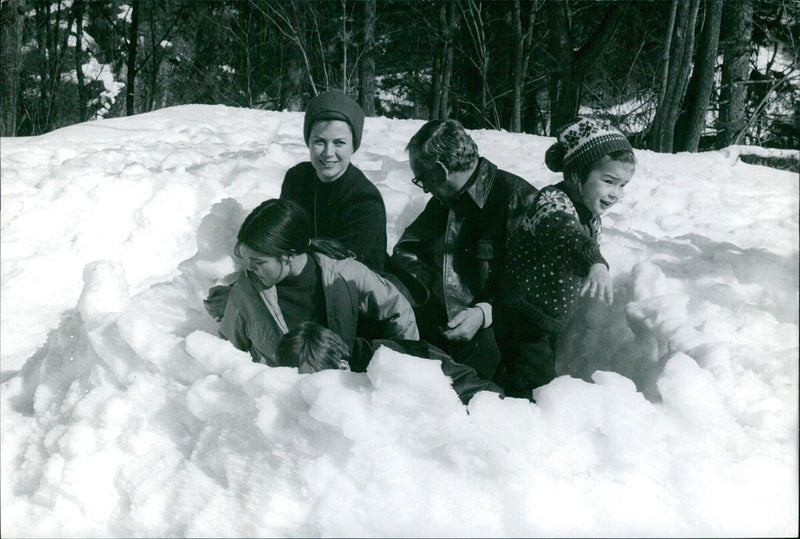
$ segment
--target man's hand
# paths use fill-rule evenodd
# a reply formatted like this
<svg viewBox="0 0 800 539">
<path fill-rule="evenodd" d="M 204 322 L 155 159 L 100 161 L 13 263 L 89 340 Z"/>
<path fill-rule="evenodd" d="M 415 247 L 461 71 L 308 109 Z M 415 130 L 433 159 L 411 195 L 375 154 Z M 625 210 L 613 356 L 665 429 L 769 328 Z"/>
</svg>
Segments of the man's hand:
<svg viewBox="0 0 800 539">
<path fill-rule="evenodd" d="M 453 341 L 467 341 L 471 340 L 484 323 L 484 315 L 481 307 L 472 307 L 459 312 L 447 325 L 447 327 L 440 329 L 441 334 L 447 339 Z"/>
<path fill-rule="evenodd" d="M 605 301 L 610 306 L 613 302 L 613 284 L 607 267 L 601 263 L 597 263 L 591 266 L 588 277 L 581 290 L 581 296 L 589 295 L 590 297 Z"/>
</svg>

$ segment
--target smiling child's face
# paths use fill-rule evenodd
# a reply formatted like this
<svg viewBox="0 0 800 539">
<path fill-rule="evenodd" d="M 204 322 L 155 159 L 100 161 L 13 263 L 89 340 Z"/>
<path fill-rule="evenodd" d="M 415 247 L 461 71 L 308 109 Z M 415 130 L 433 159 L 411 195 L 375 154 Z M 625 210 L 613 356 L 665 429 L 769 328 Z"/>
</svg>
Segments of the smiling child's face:
<svg viewBox="0 0 800 539">
<path fill-rule="evenodd" d="M 627 163 L 610 159 L 608 156 L 603 156 L 594 166 L 587 179 L 581 186 L 581 193 L 584 205 L 596 215 L 601 215 L 617 202 L 624 197 L 624 188 L 632 177 L 635 171 L 635 164 Z"/>
</svg>

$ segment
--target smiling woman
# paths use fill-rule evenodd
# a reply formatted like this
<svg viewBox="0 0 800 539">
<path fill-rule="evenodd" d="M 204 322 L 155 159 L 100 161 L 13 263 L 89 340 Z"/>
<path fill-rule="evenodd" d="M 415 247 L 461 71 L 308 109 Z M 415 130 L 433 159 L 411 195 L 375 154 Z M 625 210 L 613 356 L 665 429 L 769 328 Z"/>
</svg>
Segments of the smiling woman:
<svg viewBox="0 0 800 539">
<path fill-rule="evenodd" d="M 383 200 L 377 188 L 351 161 L 351 156 L 360 148 L 364 119 L 363 112 L 356 102 L 341 91 L 332 90 L 316 96 L 309 104 L 305 114 L 303 135 L 309 150 L 310 161 L 298 164 L 287 171 L 282 184 L 280 198 L 296 202 L 309 213 L 314 236 L 334 239 L 355 253 L 357 259 L 375 271 L 383 271 L 386 256 L 386 213 Z"/>
</svg>

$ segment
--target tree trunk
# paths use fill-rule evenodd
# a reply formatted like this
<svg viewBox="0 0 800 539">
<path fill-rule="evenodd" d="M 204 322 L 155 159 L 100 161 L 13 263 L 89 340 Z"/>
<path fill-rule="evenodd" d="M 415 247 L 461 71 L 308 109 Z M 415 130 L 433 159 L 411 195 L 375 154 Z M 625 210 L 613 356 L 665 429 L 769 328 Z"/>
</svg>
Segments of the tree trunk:
<svg viewBox="0 0 800 539">
<path fill-rule="evenodd" d="M 87 109 L 87 98 L 85 86 L 85 78 L 82 69 L 82 36 L 83 32 L 84 0 L 76 0 L 73 5 L 73 9 L 75 13 L 76 29 L 76 41 L 74 53 L 75 57 L 75 65 L 78 90 L 78 101 L 79 117 L 81 122 L 85 122 L 88 118 Z"/>
<path fill-rule="evenodd" d="M 137 73 L 136 60 L 138 40 L 138 33 L 140 14 L 140 0 L 132 0 L 131 6 L 132 12 L 131 26 L 128 38 L 127 70 L 126 93 L 126 115 L 130 116 L 135 114 L 134 100 L 135 94 L 135 81 Z"/>
<path fill-rule="evenodd" d="M 527 72 L 530 55 L 529 48 L 532 40 L 533 28 L 537 6 L 536 1 L 532 2 L 526 31 L 522 31 L 522 17 L 520 0 L 513 0 L 512 21 L 514 37 L 513 80 L 513 87 L 511 132 L 522 132 L 522 112 L 524 104 L 524 89 L 527 76 Z"/>
<path fill-rule="evenodd" d="M 289 45 L 287 44 L 285 53 L 288 57 L 287 78 L 288 83 L 285 88 L 285 92 L 282 98 L 282 103 L 284 108 L 289 111 L 302 111 L 304 107 L 302 92 L 302 81 L 304 74 L 303 68 L 301 64 L 300 52 L 294 44 Z"/>
<path fill-rule="evenodd" d="M 2 45 L 0 57 L 0 72 L 2 72 L 2 86 L 0 86 L 0 97 L 1 103 L 0 114 L 2 118 L 0 125 L 0 136 L 15 136 L 17 129 L 17 116 L 19 88 L 19 73 L 22 63 L 22 42 L 23 6 L 20 0 L 9 0 L 0 4 L 0 13 L 2 20 Z"/>
<path fill-rule="evenodd" d="M 444 63 L 442 77 L 442 87 L 440 111 L 440 118 L 446 120 L 449 118 L 450 108 L 449 96 L 451 83 L 454 70 L 455 48 L 455 36 L 459 21 L 459 12 L 457 8 L 457 0 L 450 0 L 446 6 L 446 45 Z"/>
<path fill-rule="evenodd" d="M 751 39 L 753 24 L 753 0 L 734 0 L 726 3 L 723 13 L 722 25 L 723 39 L 721 45 L 723 58 L 717 127 L 717 147 L 722 148 L 734 143 L 736 136 L 746 125 L 745 108 L 747 96 L 747 86 L 745 82 L 749 78 L 752 47 Z"/>
<path fill-rule="evenodd" d="M 706 114 L 714 84 L 714 74 L 718 49 L 720 29 L 722 14 L 723 0 L 710 0 L 706 6 L 705 19 L 696 57 L 695 64 L 684 101 L 684 112 L 680 117 L 676 126 L 676 147 L 678 151 L 696 152 L 706 124 Z"/>
<path fill-rule="evenodd" d="M 349 79 L 347 71 L 349 36 L 347 29 L 347 18 L 346 0 L 341 0 L 342 14 L 341 18 L 342 24 L 341 32 L 342 46 L 342 91 L 345 93 L 349 93 Z"/>
<path fill-rule="evenodd" d="M 574 63 L 574 53 L 569 30 L 566 6 L 562 1 L 551 1 L 547 3 L 547 14 L 551 37 L 551 46 L 555 63 L 550 85 L 550 135 L 555 136 L 559 127 L 565 124 L 573 116 L 572 107 L 569 102 L 574 99 L 566 98 L 567 94 L 573 94 L 575 89 L 570 86 L 574 79 L 571 67 Z"/>
<path fill-rule="evenodd" d="M 520 0 L 513 0 L 512 18 L 513 32 L 514 37 L 513 76 L 512 118 L 510 131 L 517 133 L 521 131 L 522 89 L 524 82 L 522 70 L 522 63 L 525 47 L 524 37 L 522 31 L 521 11 Z"/>
<path fill-rule="evenodd" d="M 159 63 L 157 60 L 160 45 L 156 40 L 157 27 L 156 22 L 156 11 L 157 7 L 156 2 L 151 2 L 148 10 L 148 14 L 150 45 L 150 52 L 142 62 L 145 63 L 149 57 L 151 65 L 149 71 L 149 75 L 145 92 L 144 107 L 144 112 L 152 111 L 154 106 L 158 75 Z"/>
<path fill-rule="evenodd" d="M 439 31 L 434 39 L 431 84 L 431 93 L 429 103 L 429 117 L 432 119 L 438 119 L 440 115 L 439 111 L 441 104 L 442 78 L 444 59 L 444 40 L 441 34 L 442 30 L 446 25 L 442 23 L 442 19 L 446 21 L 446 9 L 443 4 L 439 10 L 439 22 L 438 27 Z"/>
<path fill-rule="evenodd" d="M 50 66 L 49 40 L 50 17 L 49 2 L 40 0 L 35 3 L 35 18 L 37 42 L 37 48 L 39 55 L 38 76 L 39 74 L 39 102 L 33 120 L 33 134 L 40 134 L 48 131 L 48 120 L 45 116 L 49 100 L 49 80 L 51 71 Z"/>
<path fill-rule="evenodd" d="M 685 92 L 688 76 L 691 69 L 691 62 L 694 46 L 694 31 L 700 0 L 691 0 L 691 3 L 679 2 L 669 57 L 669 74 L 664 99 L 659 105 L 650 133 L 650 148 L 656 151 L 665 152 L 673 152 L 675 128 L 680 108 Z"/>
<path fill-rule="evenodd" d="M 492 126 L 488 118 L 488 95 L 489 52 L 486 43 L 486 33 L 483 12 L 483 2 L 474 0 L 469 0 L 461 4 L 462 15 L 474 45 L 475 53 L 475 58 L 472 63 L 478 71 L 480 84 L 478 110 L 482 126 L 489 127 L 499 127 L 499 125 Z"/>
<path fill-rule="evenodd" d="M 447 91 L 446 86 L 449 82 L 452 72 L 448 73 L 448 69 L 452 70 L 451 64 L 448 60 L 449 50 L 449 6 L 450 2 L 446 3 L 441 3 L 439 10 L 438 21 L 437 44 L 434 48 L 434 59 L 433 66 L 431 119 L 446 119 L 447 112 L 443 110 L 442 104 L 447 102 L 445 95 Z"/>
<path fill-rule="evenodd" d="M 560 127 L 568 122 L 578 114 L 579 110 L 582 84 L 585 73 L 591 68 L 596 59 L 600 56 L 613 35 L 626 7 L 620 3 L 616 3 L 609 7 L 603 19 L 586 42 L 577 51 L 573 41 L 567 3 L 562 0 L 557 1 L 551 0 L 546 3 L 551 36 L 552 56 L 555 63 L 550 86 L 551 111 L 550 133 L 553 137 Z"/>
<path fill-rule="evenodd" d="M 375 106 L 376 86 L 375 49 L 374 28 L 376 16 L 376 0 L 366 0 L 362 3 L 364 16 L 363 19 L 363 54 L 360 65 L 360 90 L 359 92 L 360 104 L 366 116 L 374 116 L 376 111 Z"/>
<path fill-rule="evenodd" d="M 672 40 L 675 24 L 678 4 L 678 0 L 672 0 L 669 21 L 667 26 L 664 44 L 662 51 L 662 71 L 659 83 L 659 95 L 656 103 L 657 111 L 657 116 L 653 123 L 659 125 L 663 122 L 663 118 L 658 117 L 659 113 L 663 117 L 664 106 L 662 105 L 665 101 L 667 89 L 669 83 L 670 61 L 670 53 L 672 44 Z"/>
</svg>

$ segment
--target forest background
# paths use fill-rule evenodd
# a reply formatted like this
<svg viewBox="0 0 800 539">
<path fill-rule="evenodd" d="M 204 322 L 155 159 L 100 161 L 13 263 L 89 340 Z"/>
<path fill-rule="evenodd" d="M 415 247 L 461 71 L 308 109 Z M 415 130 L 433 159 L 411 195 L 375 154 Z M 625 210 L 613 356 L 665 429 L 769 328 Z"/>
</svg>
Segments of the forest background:
<svg viewBox="0 0 800 539">
<path fill-rule="evenodd" d="M 484 128 L 549 135 L 578 113 L 606 118 L 628 134 L 636 147 L 665 152 L 694 151 L 740 145 L 796 149 L 800 146 L 800 75 L 797 64 L 800 35 L 800 4 L 795 0 L 666 0 L 638 1 L 506 0 L 248 0 L 226 1 L 168 0 L 2 0 L 1 105 L 0 136 L 31 136 L 92 119 L 131 115 L 187 103 L 216 104 L 260 109 L 301 111 L 312 96 L 331 87 L 344 90 L 357 99 L 367 114 L 399 118 L 457 118 L 469 129 Z M 797 169 L 797 157 L 785 161 L 773 156 L 773 165 Z"/>
</svg>

